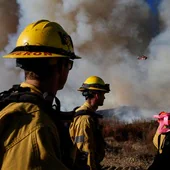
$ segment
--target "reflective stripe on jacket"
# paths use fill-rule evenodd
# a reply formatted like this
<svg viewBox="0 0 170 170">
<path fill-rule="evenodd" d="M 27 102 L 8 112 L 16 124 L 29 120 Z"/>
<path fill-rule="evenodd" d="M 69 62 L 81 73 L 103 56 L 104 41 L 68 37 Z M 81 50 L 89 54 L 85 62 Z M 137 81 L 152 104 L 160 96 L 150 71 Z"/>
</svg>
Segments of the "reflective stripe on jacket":
<svg viewBox="0 0 170 170">
<path fill-rule="evenodd" d="M 99 163 L 103 160 L 105 153 L 105 147 L 104 138 L 103 140 L 101 129 L 99 129 L 99 124 L 94 120 L 93 116 L 89 115 L 82 115 L 75 117 L 73 121 L 70 126 L 70 135 L 72 140 L 75 145 L 74 149 L 73 150 L 73 158 L 77 168 L 78 166 L 80 170 L 81 169 L 89 169 L 82 167 L 86 164 L 88 165 L 90 170 L 98 170 Z M 86 110 L 90 112 L 91 114 L 95 114 L 93 110 L 92 110 L 87 102 L 85 102 L 80 108 L 75 111 L 77 112 L 81 110 Z M 84 159 L 85 163 L 82 159 Z"/>
<path fill-rule="evenodd" d="M 36 105 L 31 103 L 21 103 L 23 102 L 17 103 L 13 102 L 7 106 L 1 111 L 0 116 L 0 164 L 1 170 L 48 170 L 46 169 L 53 170 L 68 170 L 60 161 L 61 157 L 60 148 L 60 141 L 59 134 L 57 128 L 51 118 L 40 108 Z M 39 93 L 41 92 L 34 87 L 26 83 L 22 83 L 21 86 L 24 87 L 30 87 L 32 92 Z"/>
</svg>

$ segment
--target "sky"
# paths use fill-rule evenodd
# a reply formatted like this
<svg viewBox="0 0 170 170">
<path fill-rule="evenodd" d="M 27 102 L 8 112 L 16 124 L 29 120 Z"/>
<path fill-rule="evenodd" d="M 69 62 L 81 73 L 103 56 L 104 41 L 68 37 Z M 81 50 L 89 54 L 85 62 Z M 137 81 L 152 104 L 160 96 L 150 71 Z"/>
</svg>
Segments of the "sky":
<svg viewBox="0 0 170 170">
<path fill-rule="evenodd" d="M 150 7 L 153 14 L 156 15 L 158 14 L 158 8 L 161 2 L 161 0 L 147 0 L 145 1 L 149 4 L 149 8 Z"/>
<path fill-rule="evenodd" d="M 61 101 L 63 110 L 70 110 L 75 107 L 80 105 L 84 102 L 84 98 L 77 90 L 88 76 L 95 75 L 100 76 L 105 82 L 110 84 L 111 92 L 107 94 L 104 104 L 100 109 L 105 109 L 118 108 L 122 106 L 127 106 L 139 108 L 140 113 L 130 113 L 132 118 L 137 114 L 149 118 L 163 110 L 167 111 L 170 110 L 169 105 L 170 97 L 169 93 L 170 89 L 170 78 L 169 74 L 170 70 L 169 64 L 170 60 L 169 53 L 170 36 L 169 32 L 170 24 L 170 16 L 169 12 L 170 4 L 169 0 L 163 0 L 158 3 L 158 0 L 143 0 L 138 1 L 134 0 L 106 0 L 101 3 L 96 0 L 40 0 L 14 0 L 6 1 L 0 0 L 2 7 L 0 10 L 0 19 L 1 23 L 0 34 L 0 52 L 1 56 L 13 50 L 17 37 L 28 23 L 41 19 L 48 19 L 54 21 L 59 22 L 63 27 L 71 36 L 73 40 L 75 52 L 83 58 L 74 62 L 74 66 L 69 75 L 68 80 L 63 90 L 58 92 L 57 95 Z M 15 60 L 11 59 L 7 60 L 0 58 L 0 91 L 10 88 L 12 84 L 20 83 L 23 79 L 23 72 L 15 67 Z M 137 60 L 138 55 L 144 55 L 148 56 L 148 60 Z M 154 2 L 160 5 L 154 10 Z"/>
<path fill-rule="evenodd" d="M 160 29 L 159 26 L 159 16 L 158 18 L 159 14 L 159 8 L 161 1 L 162 0 L 146 0 L 147 4 L 148 3 L 151 13 L 151 23 L 152 33 L 151 31 L 152 37 L 154 37 L 158 35 L 160 30 L 158 29 Z"/>
</svg>

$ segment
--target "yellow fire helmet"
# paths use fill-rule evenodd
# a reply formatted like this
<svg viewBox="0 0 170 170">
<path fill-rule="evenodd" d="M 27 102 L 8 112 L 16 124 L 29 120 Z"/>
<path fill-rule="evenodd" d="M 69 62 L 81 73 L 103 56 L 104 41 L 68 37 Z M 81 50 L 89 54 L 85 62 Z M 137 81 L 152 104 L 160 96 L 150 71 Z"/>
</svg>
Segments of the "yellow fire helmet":
<svg viewBox="0 0 170 170">
<path fill-rule="evenodd" d="M 25 28 L 20 34 L 16 43 L 16 46 L 13 51 L 2 57 L 5 58 L 45 58 L 52 57 L 50 58 L 59 57 L 66 57 L 71 59 L 75 59 L 82 58 L 74 54 L 74 49 L 71 37 L 67 34 L 63 28 L 58 23 L 49 21 L 50 20 L 39 20 L 39 21 L 32 23 L 25 27 Z"/>
<path fill-rule="evenodd" d="M 105 83 L 100 77 L 96 76 L 90 76 L 90 78 L 89 76 L 78 90 L 79 91 L 84 92 L 82 91 L 90 90 L 103 91 L 107 93 L 109 93 L 110 89 L 109 84 L 105 84 Z"/>
</svg>

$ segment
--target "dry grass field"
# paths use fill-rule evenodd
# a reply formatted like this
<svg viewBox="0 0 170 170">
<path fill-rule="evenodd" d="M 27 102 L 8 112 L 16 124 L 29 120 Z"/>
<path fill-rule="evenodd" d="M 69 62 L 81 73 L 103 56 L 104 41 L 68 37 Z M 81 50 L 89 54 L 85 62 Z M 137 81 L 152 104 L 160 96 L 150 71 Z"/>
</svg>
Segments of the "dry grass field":
<svg viewBox="0 0 170 170">
<path fill-rule="evenodd" d="M 152 140 L 158 124 L 156 121 L 151 121 L 141 120 L 135 121 L 131 123 L 119 122 L 118 120 L 114 119 L 104 119 L 103 122 L 105 140 L 107 144 L 106 154 L 105 158 L 102 163 L 105 168 L 106 166 L 106 169 L 113 170 L 147 170 L 147 168 L 152 162 L 156 153 L 156 149 L 153 145 Z"/>
</svg>

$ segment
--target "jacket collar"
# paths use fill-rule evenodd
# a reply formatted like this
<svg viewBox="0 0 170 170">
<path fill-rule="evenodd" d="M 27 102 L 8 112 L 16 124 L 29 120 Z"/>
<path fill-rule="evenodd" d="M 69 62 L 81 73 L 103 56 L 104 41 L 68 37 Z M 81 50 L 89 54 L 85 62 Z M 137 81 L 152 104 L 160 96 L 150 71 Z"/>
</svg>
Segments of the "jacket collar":
<svg viewBox="0 0 170 170">
<path fill-rule="evenodd" d="M 36 87 L 32 85 L 25 82 L 23 82 L 19 85 L 24 88 L 27 87 L 31 89 L 31 92 L 38 93 L 36 94 L 41 94 L 42 96 L 42 92 Z"/>
</svg>

